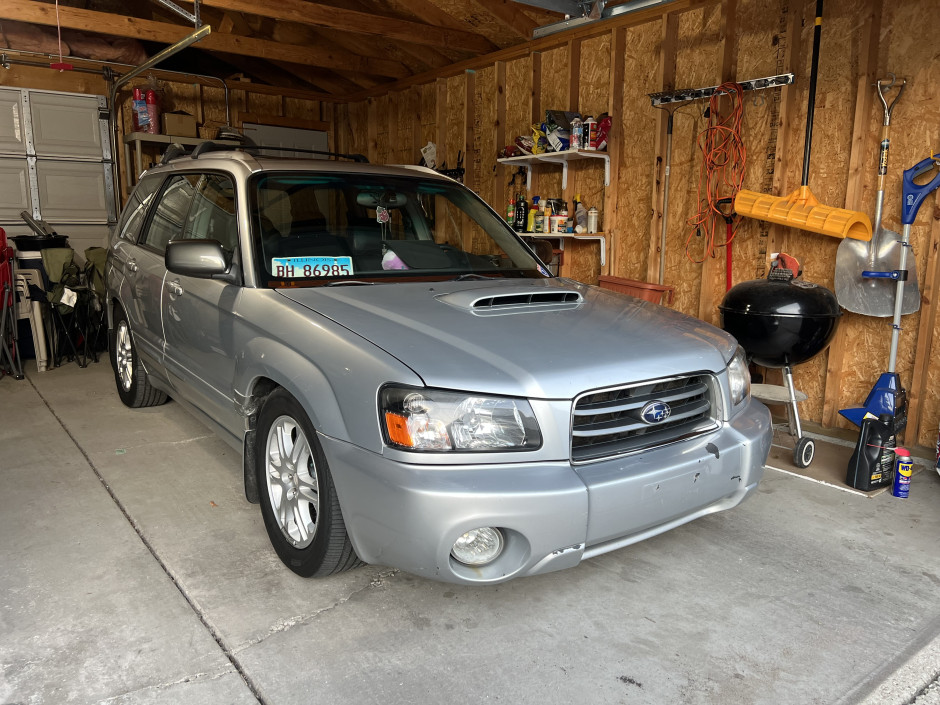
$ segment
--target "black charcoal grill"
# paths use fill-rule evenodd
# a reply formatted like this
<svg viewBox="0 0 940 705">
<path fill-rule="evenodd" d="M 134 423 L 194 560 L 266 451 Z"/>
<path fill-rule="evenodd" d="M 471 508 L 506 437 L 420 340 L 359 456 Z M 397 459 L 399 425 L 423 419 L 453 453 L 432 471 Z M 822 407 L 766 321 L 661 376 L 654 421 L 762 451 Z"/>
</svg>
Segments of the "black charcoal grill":
<svg viewBox="0 0 940 705">
<path fill-rule="evenodd" d="M 768 278 L 740 283 L 729 290 L 720 306 L 722 328 L 737 339 L 752 362 L 763 367 L 782 368 L 785 386 L 754 385 L 754 397 L 772 403 L 789 403 L 790 431 L 797 439 L 793 464 L 804 469 L 811 463 L 815 449 L 813 440 L 803 437 L 796 402 L 806 400 L 805 395 L 794 390 L 791 367 L 808 361 L 824 350 L 833 339 L 841 313 L 835 294 L 826 288 L 799 278 L 799 263 L 784 254 L 774 260 Z"/>
</svg>

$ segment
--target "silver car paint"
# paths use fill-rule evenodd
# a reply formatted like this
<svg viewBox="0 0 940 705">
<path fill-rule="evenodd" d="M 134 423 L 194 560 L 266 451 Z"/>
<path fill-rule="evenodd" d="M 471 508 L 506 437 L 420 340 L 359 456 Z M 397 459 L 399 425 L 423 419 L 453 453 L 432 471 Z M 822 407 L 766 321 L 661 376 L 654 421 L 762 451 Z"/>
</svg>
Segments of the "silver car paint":
<svg viewBox="0 0 940 705">
<path fill-rule="evenodd" d="M 170 320 L 174 344 L 147 343 L 147 371 L 172 396 L 199 410 L 236 443 L 245 435 L 253 390 L 259 379 L 271 379 L 300 401 L 318 432 L 333 474 L 351 541 L 362 559 L 453 582 L 491 582 L 572 566 L 588 555 L 616 548 L 742 501 L 757 485 L 770 444 L 770 415 L 756 400 L 731 409 L 726 366 L 736 347 L 729 335 L 698 320 L 652 304 L 562 279 L 379 284 L 372 286 L 272 290 L 256 288 L 252 257 L 242 257 L 243 286 L 171 275 L 186 293 L 208 284 L 218 289 L 209 299 L 226 300 L 224 315 L 174 303 L 166 286 L 142 286 L 126 266 L 144 250 L 115 239 L 109 269 L 110 294 L 126 309 L 139 348 L 154 301 L 142 298 L 157 296 L 162 328 Z M 704 436 L 630 456 L 575 466 L 569 461 L 573 398 L 587 390 L 696 372 L 712 373 L 718 388 L 718 429 Z M 543 447 L 531 452 L 457 453 L 411 453 L 385 445 L 378 424 L 378 394 L 386 382 L 529 397 L 544 438 Z M 581 304 L 479 314 L 459 302 L 491 290 L 506 292 L 519 290 L 573 290 L 584 296 Z M 449 559 L 449 550 L 459 534 L 485 524 L 507 529 L 507 549 L 495 565 L 472 570 Z M 243 164 L 206 158 L 199 168 L 225 167 L 239 185 L 251 170 Z M 246 200 L 240 193 L 237 208 L 242 252 L 251 247 Z M 186 337 L 200 354 L 177 358 L 177 342 Z M 405 173 L 412 170 L 355 166 L 367 172 Z M 279 169 L 301 169 L 295 162 L 267 160 Z M 212 362 L 231 358 L 231 364 L 214 368 Z M 200 394 L 185 385 L 205 386 Z M 218 409 L 230 403 L 233 414 Z"/>
</svg>

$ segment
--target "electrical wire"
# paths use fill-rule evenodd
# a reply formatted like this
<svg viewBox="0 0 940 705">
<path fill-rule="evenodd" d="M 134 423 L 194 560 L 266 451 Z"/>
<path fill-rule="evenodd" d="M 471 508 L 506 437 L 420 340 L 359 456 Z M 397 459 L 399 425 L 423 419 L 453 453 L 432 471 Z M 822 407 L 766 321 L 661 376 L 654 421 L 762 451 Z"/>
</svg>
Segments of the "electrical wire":
<svg viewBox="0 0 940 705">
<path fill-rule="evenodd" d="M 699 134 L 697 142 L 703 156 L 697 190 L 699 211 L 687 221 L 691 229 L 686 242 L 686 256 L 692 262 L 700 264 L 710 257 L 714 257 L 716 248 L 724 247 L 732 242 L 737 229 L 736 224 L 730 236 L 725 235 L 723 241 L 719 241 L 718 232 L 727 230 L 725 216 L 716 204 L 723 198 L 733 198 L 742 187 L 745 173 L 746 151 L 742 135 L 744 112 L 743 88 L 735 82 L 726 82 L 717 88 L 710 98 L 708 112 L 709 125 Z M 700 260 L 692 254 L 693 245 L 700 237 L 704 237 L 704 248 Z M 724 116 L 720 110 L 722 99 L 730 102 L 730 109 Z"/>
</svg>

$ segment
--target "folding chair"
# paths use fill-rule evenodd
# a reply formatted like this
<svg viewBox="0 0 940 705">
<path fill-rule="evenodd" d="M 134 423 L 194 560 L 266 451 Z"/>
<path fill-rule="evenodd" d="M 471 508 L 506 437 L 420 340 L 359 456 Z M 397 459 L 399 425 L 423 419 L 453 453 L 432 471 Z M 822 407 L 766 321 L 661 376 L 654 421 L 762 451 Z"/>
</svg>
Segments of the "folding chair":
<svg viewBox="0 0 940 705">
<path fill-rule="evenodd" d="M 13 284 L 16 280 L 14 251 L 12 247 L 8 246 L 5 231 L 0 227 L 0 377 L 8 374 L 17 379 L 23 379 L 24 375 L 17 340 L 17 322 L 16 291 Z"/>
<path fill-rule="evenodd" d="M 90 355 L 98 363 L 98 352 L 103 352 L 107 350 L 107 324 L 105 271 L 107 255 L 107 250 L 102 247 L 89 247 L 84 252 L 86 263 L 84 270 L 85 282 L 90 294 L 87 298 L 87 308 L 84 315 L 87 323 L 85 331 L 85 348 L 86 358 Z"/>
<path fill-rule="evenodd" d="M 84 350 L 86 335 L 86 322 L 83 315 L 87 308 L 90 292 L 83 279 L 81 269 L 75 261 L 74 252 L 71 247 L 46 248 L 41 251 L 45 275 L 46 298 L 50 305 L 53 322 L 52 361 L 57 367 L 67 355 L 69 360 L 74 359 L 80 367 L 87 367 L 87 355 L 78 353 L 80 347 Z"/>
</svg>

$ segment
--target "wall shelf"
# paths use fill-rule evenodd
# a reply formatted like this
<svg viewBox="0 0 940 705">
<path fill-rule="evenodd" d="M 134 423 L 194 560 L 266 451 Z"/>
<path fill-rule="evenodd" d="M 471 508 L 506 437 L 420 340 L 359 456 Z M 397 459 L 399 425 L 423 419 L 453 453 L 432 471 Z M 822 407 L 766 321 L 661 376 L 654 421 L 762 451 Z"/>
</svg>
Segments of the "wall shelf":
<svg viewBox="0 0 940 705">
<path fill-rule="evenodd" d="M 610 186 L 610 158 L 608 153 L 604 151 L 586 150 L 567 150 L 560 152 L 548 152 L 540 154 L 501 158 L 496 161 L 504 164 L 526 166 L 526 189 L 531 191 L 531 175 L 533 165 L 546 163 L 551 164 L 558 164 L 562 166 L 562 188 L 567 189 L 568 162 L 584 159 L 600 159 L 604 160 L 605 172 L 604 186 Z"/>
<path fill-rule="evenodd" d="M 519 236 L 532 238 L 547 239 L 555 239 L 559 240 L 559 250 L 564 251 L 565 239 L 577 240 L 598 241 L 600 245 L 600 263 L 601 267 L 606 266 L 606 233 L 547 233 L 523 232 L 515 231 Z"/>
</svg>

